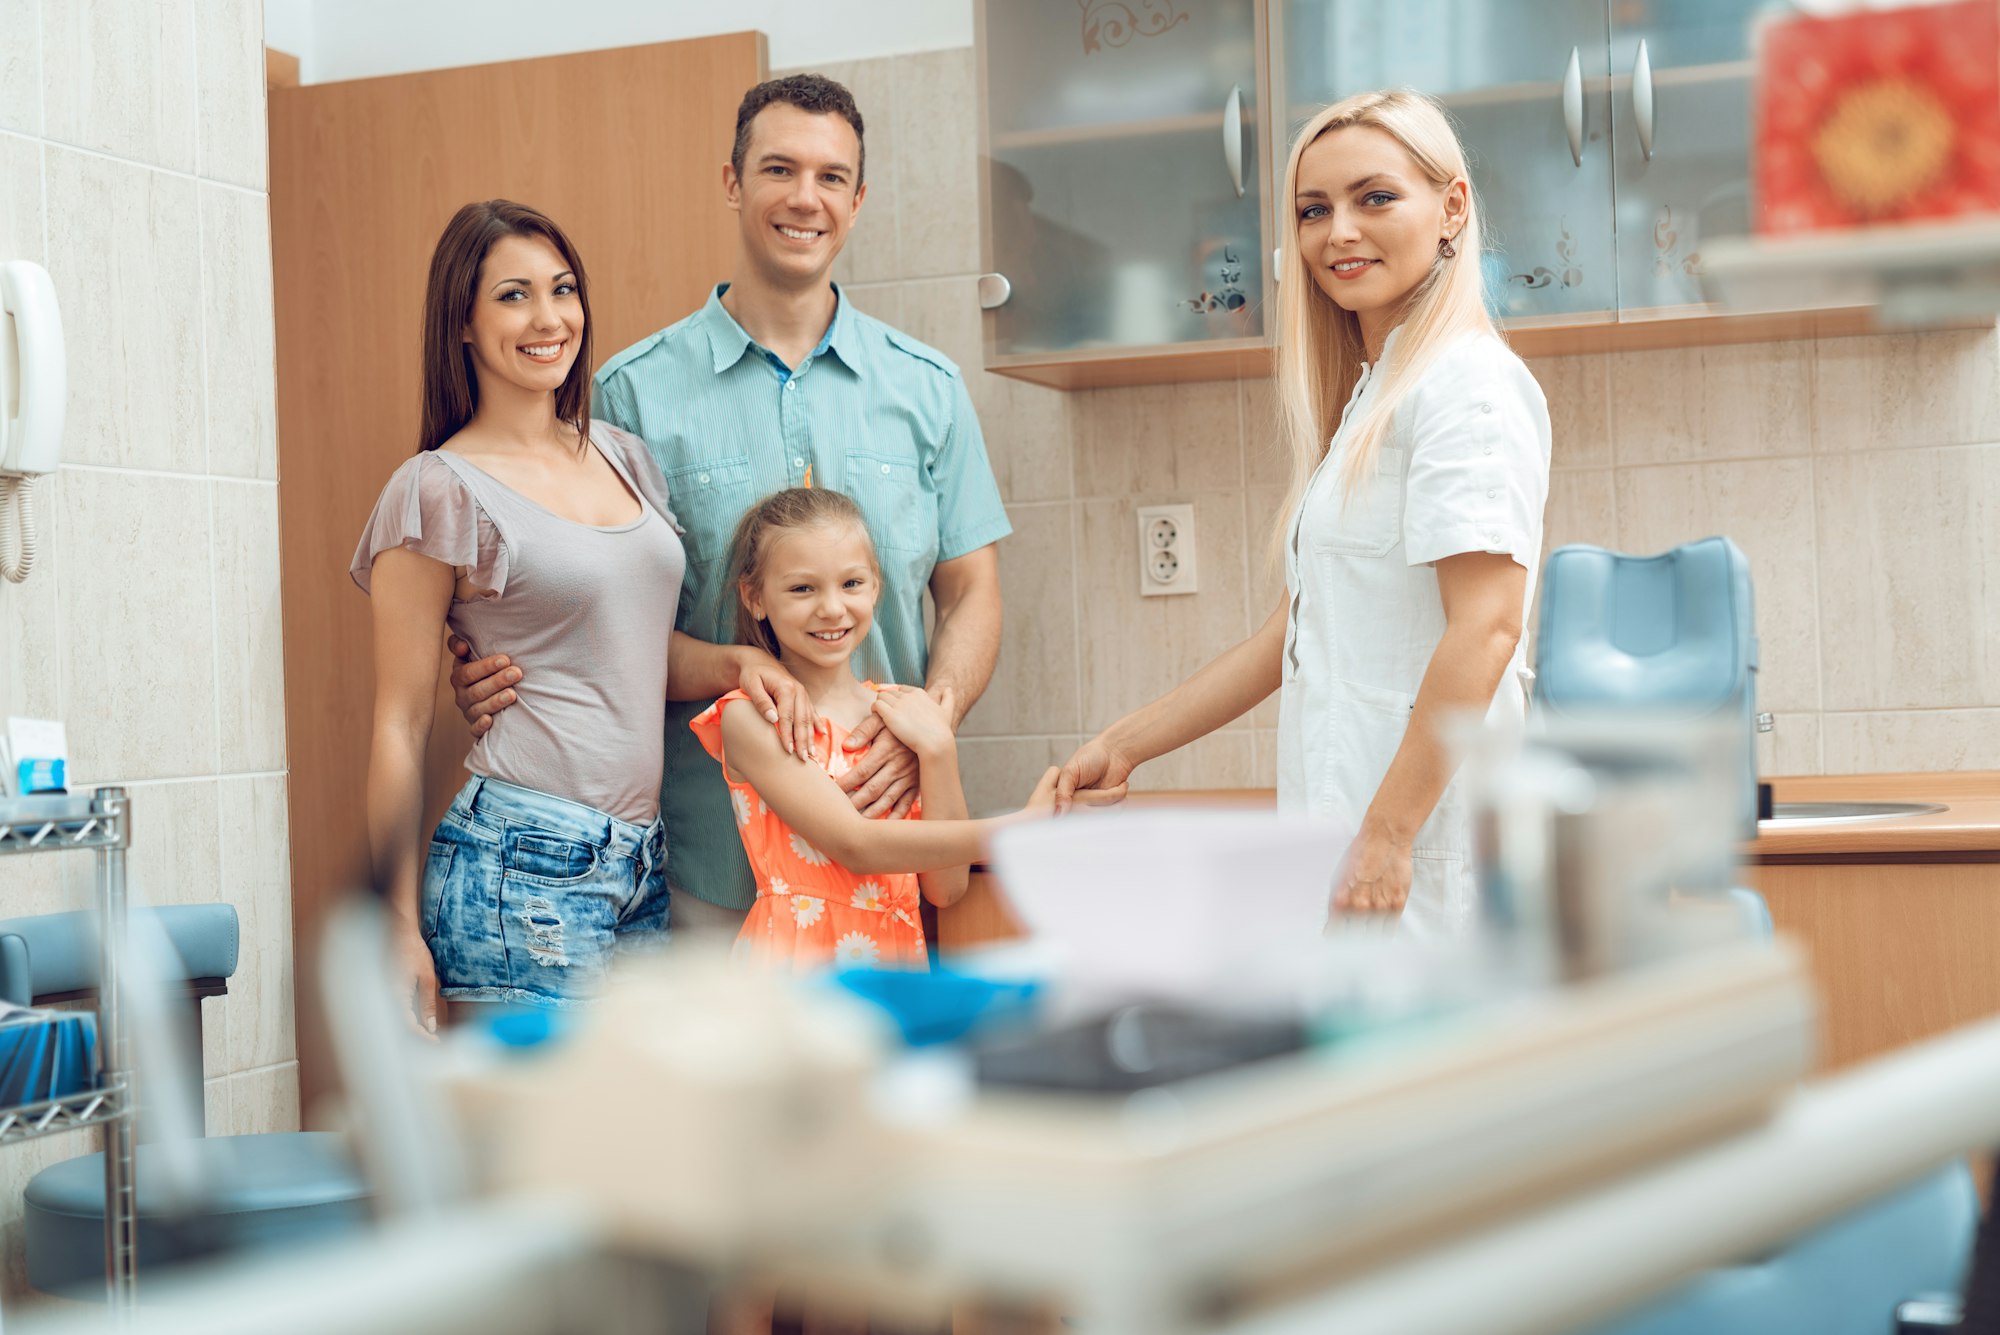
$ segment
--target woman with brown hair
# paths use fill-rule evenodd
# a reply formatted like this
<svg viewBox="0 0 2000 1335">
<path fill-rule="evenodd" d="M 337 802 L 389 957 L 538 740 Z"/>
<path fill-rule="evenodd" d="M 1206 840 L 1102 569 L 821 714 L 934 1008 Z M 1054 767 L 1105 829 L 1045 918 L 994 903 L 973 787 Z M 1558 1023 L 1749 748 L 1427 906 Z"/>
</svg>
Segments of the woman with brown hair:
<svg viewBox="0 0 2000 1335">
<path fill-rule="evenodd" d="M 435 1029 L 438 997 L 568 1006 L 598 990 L 618 950 L 662 943 L 670 921 L 659 805 L 665 702 L 745 690 L 771 720 L 801 713 L 799 688 L 768 654 L 749 646 L 709 646 L 672 630 L 685 557 L 663 478 L 640 440 L 588 416 L 590 326 L 587 282 L 576 250 L 552 220 L 528 206 L 496 199 L 463 206 L 446 227 L 432 258 L 424 313 L 423 410 L 418 453 L 391 476 L 366 527 L 349 573 L 372 598 L 377 682 L 366 802 L 373 869 L 394 914 L 418 1023 Z M 467 781 L 421 852 L 422 773 L 447 629 L 473 646 L 506 645 L 520 698 L 470 750 Z"/>
</svg>

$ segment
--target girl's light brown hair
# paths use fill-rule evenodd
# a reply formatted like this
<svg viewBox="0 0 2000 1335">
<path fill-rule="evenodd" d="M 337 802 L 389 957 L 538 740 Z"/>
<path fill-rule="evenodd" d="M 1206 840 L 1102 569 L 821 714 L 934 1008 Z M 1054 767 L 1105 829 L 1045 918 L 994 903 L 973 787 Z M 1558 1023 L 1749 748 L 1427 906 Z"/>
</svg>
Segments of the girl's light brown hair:
<svg viewBox="0 0 2000 1335">
<path fill-rule="evenodd" d="M 499 199 L 464 204 L 447 224 L 435 248 L 429 270 L 423 321 L 423 381 L 419 452 L 436 449 L 463 428 L 477 410 L 478 389 L 471 351 L 463 337 L 472 313 L 482 265 L 495 244 L 507 235 L 543 238 L 559 252 L 573 277 L 584 322 L 573 366 L 555 393 L 557 418 L 578 432 L 580 448 L 588 436 L 590 374 L 593 363 L 589 289 L 579 255 L 565 234 L 551 219 L 532 207 L 509 200 Z"/>
<path fill-rule="evenodd" d="M 757 646 L 775 658 L 780 655 L 780 646 L 768 622 L 752 614 L 748 598 L 764 578 L 764 561 L 774 540 L 787 531 L 850 523 L 868 540 L 869 560 L 876 573 L 879 594 L 880 566 L 864 517 L 855 502 L 842 492 L 816 488 L 792 488 L 773 493 L 750 508 L 738 522 L 731 541 L 728 565 L 730 585 L 737 593 L 735 643 Z"/>
</svg>

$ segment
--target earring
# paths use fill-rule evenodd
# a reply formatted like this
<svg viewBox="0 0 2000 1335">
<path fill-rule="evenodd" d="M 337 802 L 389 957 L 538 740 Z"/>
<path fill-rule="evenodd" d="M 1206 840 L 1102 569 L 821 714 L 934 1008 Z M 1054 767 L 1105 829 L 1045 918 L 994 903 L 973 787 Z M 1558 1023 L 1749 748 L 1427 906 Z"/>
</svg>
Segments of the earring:
<svg viewBox="0 0 2000 1335">
<path fill-rule="evenodd" d="M 1457 253 L 1450 237 L 1441 237 L 1438 243 L 1438 254 L 1440 258 L 1448 259 L 1456 257 Z"/>
</svg>

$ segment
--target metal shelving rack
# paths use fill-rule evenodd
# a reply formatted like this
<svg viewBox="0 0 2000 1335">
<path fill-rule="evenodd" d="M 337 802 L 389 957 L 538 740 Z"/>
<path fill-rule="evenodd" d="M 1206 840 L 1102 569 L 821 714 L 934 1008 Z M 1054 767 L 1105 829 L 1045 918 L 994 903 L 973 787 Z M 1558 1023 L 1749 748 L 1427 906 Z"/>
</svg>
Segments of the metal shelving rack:
<svg viewBox="0 0 2000 1335">
<path fill-rule="evenodd" d="M 127 907 L 126 860 L 130 844 L 130 799 L 123 788 L 107 787 L 85 794 L 0 799 L 0 856 L 38 852 L 88 850 L 96 852 L 96 899 L 102 922 L 96 1059 L 97 1087 L 68 1097 L 0 1110 L 0 1145 L 91 1125 L 105 1126 L 105 1256 L 107 1301 L 114 1310 L 131 1311 L 136 1299 L 136 1191 L 134 1169 L 134 1111 L 129 1044 L 121 1012 L 121 983 Z"/>
</svg>

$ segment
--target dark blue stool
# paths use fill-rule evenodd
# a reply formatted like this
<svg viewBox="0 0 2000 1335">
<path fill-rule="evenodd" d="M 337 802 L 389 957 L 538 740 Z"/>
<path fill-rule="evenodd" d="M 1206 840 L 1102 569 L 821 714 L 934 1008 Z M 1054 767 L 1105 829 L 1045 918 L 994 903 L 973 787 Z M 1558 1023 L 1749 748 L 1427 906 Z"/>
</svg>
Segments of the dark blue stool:
<svg viewBox="0 0 2000 1335">
<path fill-rule="evenodd" d="M 221 1253 L 296 1244 L 346 1231 L 369 1218 L 368 1193 L 339 1137 L 324 1133 L 293 1132 L 202 1138 L 173 1145 L 139 1145 L 136 1158 L 137 1258 L 140 1270 Z M 79 1291 L 101 1287 L 104 1273 L 104 1160 L 100 1152 L 54 1165 L 33 1177 L 25 1192 L 24 1228 L 28 1282 L 43 1292 Z M 38 1004 L 96 999 L 98 956 L 95 914 L 71 913 L 0 921 L 0 1000 Z M 171 944 L 177 982 L 192 1051 L 199 1061 L 201 999 L 224 994 L 238 963 L 238 916 L 230 905 L 198 905 L 143 911 L 132 916 L 153 919 Z M 198 1200 L 171 1199 L 159 1163 L 169 1153 L 190 1155 Z M 201 1073 L 197 1069 L 188 1079 L 189 1117 L 200 1127 Z"/>
</svg>

